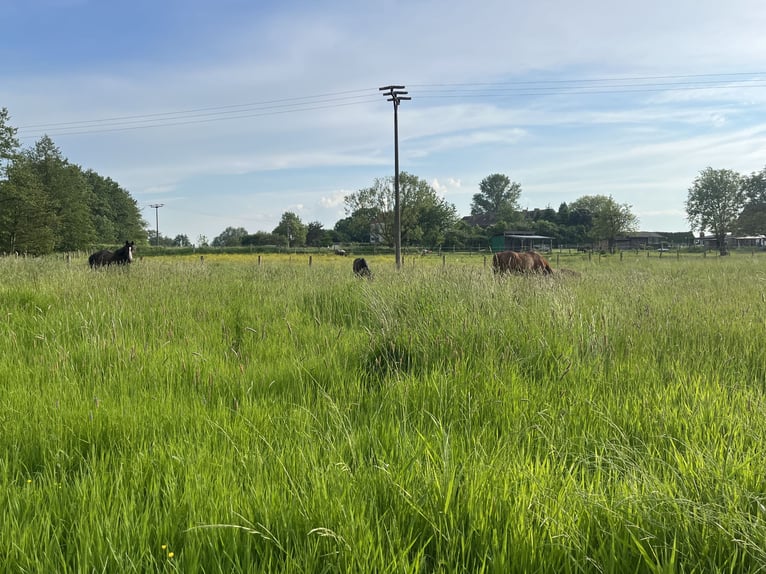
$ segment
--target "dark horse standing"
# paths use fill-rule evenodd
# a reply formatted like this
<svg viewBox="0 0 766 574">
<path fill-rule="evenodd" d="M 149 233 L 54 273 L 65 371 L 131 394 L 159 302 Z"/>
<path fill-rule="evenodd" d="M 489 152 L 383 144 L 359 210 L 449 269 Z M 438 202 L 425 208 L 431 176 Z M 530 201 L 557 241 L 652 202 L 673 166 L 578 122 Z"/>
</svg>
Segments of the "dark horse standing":
<svg viewBox="0 0 766 574">
<path fill-rule="evenodd" d="M 356 258 L 353 262 L 353 271 L 357 276 L 370 278 L 372 277 L 372 273 L 365 259 L 363 258 Z"/>
<path fill-rule="evenodd" d="M 112 264 L 121 265 L 129 264 L 133 261 L 134 243 L 126 241 L 125 245 L 113 252 L 109 250 L 102 250 L 92 254 L 88 259 L 89 265 L 93 268 L 104 266 L 108 266 Z"/>
</svg>

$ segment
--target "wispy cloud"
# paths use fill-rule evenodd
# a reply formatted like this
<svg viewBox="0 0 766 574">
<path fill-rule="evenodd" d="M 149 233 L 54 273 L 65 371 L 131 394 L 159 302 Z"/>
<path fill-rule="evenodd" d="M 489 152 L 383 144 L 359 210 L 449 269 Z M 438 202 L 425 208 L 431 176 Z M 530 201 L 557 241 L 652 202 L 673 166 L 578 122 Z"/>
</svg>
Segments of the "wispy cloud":
<svg viewBox="0 0 766 574">
<path fill-rule="evenodd" d="M 376 89 L 381 85 L 402 82 L 414 98 L 400 107 L 400 148 L 404 169 L 429 180 L 437 192 L 466 213 L 481 178 L 499 171 L 522 183 L 524 201 L 535 207 L 577 199 L 578 194 L 605 192 L 632 204 L 649 228 L 685 228 L 682 206 L 689 181 L 708 164 L 747 172 L 762 168 L 766 158 L 766 78 L 766 74 L 717 78 L 707 89 L 697 74 L 763 72 L 762 30 L 766 27 L 766 5 L 760 0 L 648 0 L 639 4 L 545 0 L 536 3 L 403 1 L 364 6 L 344 0 L 327 5 L 246 3 L 224 9 L 202 2 L 136 5 L 131 12 L 108 3 L 33 1 L 8 6 L 0 49 L 0 105 L 7 106 L 27 145 L 48 132 L 69 160 L 113 178 L 143 202 L 162 198 L 165 233 L 214 236 L 229 224 L 272 230 L 284 210 L 296 210 L 303 217 L 330 225 L 343 213 L 343 196 L 393 171 L 391 106 Z M 23 22 L 36 21 L 38 42 L 28 43 Z M 104 131 L 118 118 L 138 119 L 127 129 Z M 574 80 L 603 89 L 561 89 Z M 110 23 L 117 19 L 126 24 L 117 31 Z M 67 42 L 60 41 L 61 28 L 67 30 Z M 618 78 L 645 78 L 621 83 Z"/>
</svg>

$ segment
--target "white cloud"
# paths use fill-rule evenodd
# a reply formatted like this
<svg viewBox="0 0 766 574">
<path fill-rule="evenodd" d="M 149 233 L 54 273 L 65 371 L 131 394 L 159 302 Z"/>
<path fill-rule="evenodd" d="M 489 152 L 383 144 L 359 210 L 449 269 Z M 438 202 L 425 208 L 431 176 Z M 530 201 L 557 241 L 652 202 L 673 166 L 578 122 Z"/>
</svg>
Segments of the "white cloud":
<svg viewBox="0 0 766 574">
<path fill-rule="evenodd" d="M 346 196 L 353 192 L 351 192 L 344 190 L 338 190 L 329 195 L 322 196 L 320 200 L 320 205 L 325 208 L 335 208 L 344 205 L 344 201 Z"/>
<path fill-rule="evenodd" d="M 275 5 L 254 4 L 237 13 L 211 14 L 204 28 L 189 28 L 182 36 L 162 38 L 162 58 L 117 60 L 107 44 L 96 59 L 55 59 L 59 52 L 39 41 L 48 66 L 31 63 L 2 78 L 0 98 L 16 126 L 44 125 L 21 130 L 26 145 L 48 132 L 69 160 L 113 178 L 137 197 L 168 204 L 159 217 L 176 233 L 217 235 L 226 223 L 273 229 L 283 211 L 299 209 L 302 216 L 330 223 L 342 213 L 344 195 L 393 170 L 392 110 L 376 87 L 402 81 L 414 97 L 399 108 L 400 150 L 404 170 L 431 180 L 435 190 L 465 213 L 478 182 L 489 173 L 503 172 L 522 183 L 524 200 L 534 206 L 577 198 L 576 194 L 612 190 L 621 202 L 634 203 L 646 219 L 663 216 L 684 225 L 676 207 L 657 209 L 653 205 L 681 204 L 690 179 L 707 164 L 747 172 L 762 168 L 766 154 L 766 80 L 720 82 L 709 89 L 684 89 L 681 83 L 700 81 L 694 74 L 757 72 L 762 67 L 766 4 L 760 0 L 647 0 L 641 3 L 553 0 L 539 2 L 400 0 L 374 6 L 342 0 L 331 6 L 307 5 L 299 12 Z M 620 91 L 617 81 L 598 94 L 551 93 L 567 79 L 586 79 L 651 76 L 656 86 L 673 79 L 678 85 L 671 91 Z M 160 118 L 177 120 L 181 125 L 103 132 L 106 122 L 79 125 L 82 135 L 63 135 L 72 128 L 55 123 L 130 117 L 124 121 L 158 124 Z M 11 49 L 21 65 L 35 46 L 20 51 L 0 38 L 0 55 Z M 114 42 L 150 42 L 127 27 Z M 180 216 L 191 201 L 195 208 Z"/>
</svg>

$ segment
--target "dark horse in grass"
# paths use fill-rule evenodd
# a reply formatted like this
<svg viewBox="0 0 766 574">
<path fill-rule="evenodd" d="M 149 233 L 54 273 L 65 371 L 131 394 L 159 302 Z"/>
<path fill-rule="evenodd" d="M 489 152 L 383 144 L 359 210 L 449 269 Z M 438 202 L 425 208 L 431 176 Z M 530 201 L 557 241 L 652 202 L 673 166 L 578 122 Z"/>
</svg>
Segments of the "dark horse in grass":
<svg viewBox="0 0 766 574">
<path fill-rule="evenodd" d="M 356 275 L 360 277 L 372 278 L 372 273 L 365 259 L 363 258 L 356 258 L 353 262 L 353 270 Z"/>
<path fill-rule="evenodd" d="M 133 262 L 134 250 L 134 242 L 130 242 L 126 241 L 124 246 L 114 251 L 106 250 L 102 250 L 92 254 L 89 258 L 88 262 L 91 268 L 95 268 L 103 266 L 108 266 L 113 264 L 118 265 L 125 265 Z"/>
<path fill-rule="evenodd" d="M 548 262 L 543 256 L 534 251 L 528 252 L 502 251 L 494 254 L 492 263 L 493 271 L 497 274 L 501 274 L 509 272 L 524 273 L 533 273 L 552 274 L 553 271 Z"/>
</svg>

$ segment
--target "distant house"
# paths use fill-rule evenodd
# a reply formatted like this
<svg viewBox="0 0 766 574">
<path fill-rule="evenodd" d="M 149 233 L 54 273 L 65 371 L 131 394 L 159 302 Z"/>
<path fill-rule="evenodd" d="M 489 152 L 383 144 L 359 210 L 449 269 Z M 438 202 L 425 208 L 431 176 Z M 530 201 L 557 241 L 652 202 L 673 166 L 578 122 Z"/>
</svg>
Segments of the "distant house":
<svg viewBox="0 0 766 574">
<path fill-rule="evenodd" d="M 766 248 L 766 236 L 762 235 L 757 235 L 735 236 L 731 233 L 726 233 L 725 247 L 732 248 Z M 701 234 L 699 238 L 695 240 L 695 244 L 703 246 L 707 249 L 715 250 L 719 249 L 718 241 L 714 235 L 705 235 Z"/>
<path fill-rule="evenodd" d="M 520 251 L 534 250 L 541 251 L 548 251 L 552 250 L 552 237 L 533 234 L 527 231 L 507 231 L 500 235 L 496 235 L 491 238 L 490 245 L 493 252 L 497 252 L 509 250 Z"/>
<path fill-rule="evenodd" d="M 660 248 L 667 246 L 667 242 L 662 234 L 656 232 L 638 231 L 627 233 L 623 236 L 615 238 L 615 248 L 622 250 L 628 250 Z"/>
<path fill-rule="evenodd" d="M 735 243 L 736 248 L 737 247 L 766 248 L 766 235 L 753 235 L 749 236 L 738 236 L 733 238 Z"/>
</svg>

